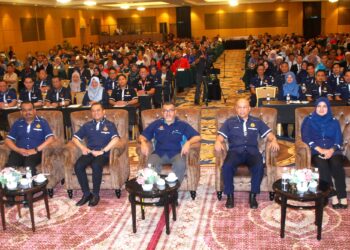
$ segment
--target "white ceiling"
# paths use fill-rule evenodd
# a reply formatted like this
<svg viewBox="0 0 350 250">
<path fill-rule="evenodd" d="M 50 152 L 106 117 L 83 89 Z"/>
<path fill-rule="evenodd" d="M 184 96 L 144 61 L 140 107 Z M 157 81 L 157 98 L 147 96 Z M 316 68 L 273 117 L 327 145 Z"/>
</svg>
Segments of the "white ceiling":
<svg viewBox="0 0 350 250">
<path fill-rule="evenodd" d="M 98 4 L 92 7 L 88 7 L 84 5 L 84 0 L 71 0 L 71 2 L 66 4 L 60 4 L 55 1 L 57 0 L 0 0 L 0 4 L 26 5 L 45 6 L 50 6 L 76 8 L 85 8 L 106 10 L 117 9 L 121 8 L 117 4 L 125 4 L 127 3 L 132 4 L 131 9 L 134 9 L 140 6 L 143 6 L 147 8 L 177 7 L 181 6 L 190 5 L 196 6 L 203 5 L 228 4 L 228 0 L 163 0 L 158 0 L 154 1 L 150 0 L 94 0 Z M 318 0 L 238 0 L 240 4 L 249 3 L 270 3 L 277 2 L 281 3 L 285 2 L 316 1 L 320 1 Z M 157 2 L 162 2 L 166 4 L 157 4 Z M 326 0 L 320 0 L 322 1 L 328 1 Z"/>
</svg>

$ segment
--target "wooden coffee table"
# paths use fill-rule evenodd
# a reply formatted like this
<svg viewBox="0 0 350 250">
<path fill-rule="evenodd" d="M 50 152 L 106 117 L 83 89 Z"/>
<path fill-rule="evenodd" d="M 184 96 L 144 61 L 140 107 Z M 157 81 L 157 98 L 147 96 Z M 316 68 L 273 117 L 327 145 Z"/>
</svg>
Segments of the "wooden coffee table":
<svg viewBox="0 0 350 250">
<path fill-rule="evenodd" d="M 286 210 L 287 207 L 298 209 L 315 209 L 315 223 L 317 227 L 317 239 L 321 240 L 322 225 L 323 215 L 323 211 L 324 205 L 326 205 L 324 201 L 328 196 L 331 190 L 330 185 L 320 183 L 317 189 L 316 193 L 308 191 L 304 193 L 299 193 L 288 184 L 282 189 L 282 183 L 280 179 L 273 183 L 273 189 L 276 193 L 275 197 L 275 201 L 281 205 L 281 222 L 280 237 L 284 238 L 285 234 L 285 230 Z M 315 206 L 302 206 L 287 204 L 287 200 L 293 200 L 301 202 L 315 202 Z"/>
<path fill-rule="evenodd" d="M 157 202 L 145 202 L 144 199 L 147 198 L 161 198 L 164 202 L 164 211 L 166 227 L 166 234 L 170 234 L 169 217 L 169 205 L 171 205 L 173 214 L 173 220 L 176 221 L 176 206 L 178 194 L 178 188 L 180 187 L 180 183 L 181 182 L 177 181 L 171 184 L 167 183 L 165 184 L 165 188 L 162 190 L 158 189 L 157 185 L 155 183 L 151 191 L 144 191 L 141 185 L 136 182 L 136 178 L 126 181 L 126 189 L 129 193 L 129 200 L 131 204 L 132 221 L 133 231 L 136 234 L 136 205 L 140 205 L 142 218 L 144 221 L 145 215 L 144 206 L 157 206 Z M 138 197 L 138 199 L 135 198 Z"/>
<path fill-rule="evenodd" d="M 47 215 L 48 219 L 50 219 L 50 214 L 48 200 L 48 194 L 47 189 L 48 179 L 45 182 L 38 184 L 33 181 L 30 188 L 21 188 L 20 186 L 16 189 L 10 190 L 5 187 L 4 188 L 0 186 L 0 209 L 2 222 L 3 230 L 6 230 L 5 213 L 5 204 L 17 204 L 20 218 L 21 217 L 20 208 L 20 204 L 27 204 L 29 208 L 33 232 L 35 232 L 35 223 L 34 218 L 33 203 L 40 200 L 44 199 Z M 35 195 L 38 194 L 40 195 Z"/>
</svg>

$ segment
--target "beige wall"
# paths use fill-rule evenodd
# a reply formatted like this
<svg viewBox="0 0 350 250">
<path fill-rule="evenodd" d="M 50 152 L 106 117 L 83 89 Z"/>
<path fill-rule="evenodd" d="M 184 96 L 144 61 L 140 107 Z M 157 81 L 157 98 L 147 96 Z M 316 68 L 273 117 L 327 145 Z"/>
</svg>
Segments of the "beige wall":
<svg viewBox="0 0 350 250">
<path fill-rule="evenodd" d="M 322 31 L 324 34 L 335 33 L 340 33 L 344 32 L 349 33 L 350 31 L 350 25 L 338 25 L 338 4 L 336 3 L 322 2 L 322 14 L 323 24 Z"/>
<path fill-rule="evenodd" d="M 212 37 L 218 34 L 223 37 L 242 36 L 254 35 L 261 34 L 267 32 L 273 34 L 290 33 L 294 32 L 295 33 L 302 34 L 302 22 L 303 16 L 302 3 L 286 3 L 284 4 L 273 3 L 269 4 L 242 4 L 236 7 L 229 7 L 226 5 L 217 5 L 202 7 L 192 7 L 191 18 L 192 36 L 196 37 L 200 37 L 204 34 L 208 36 L 208 37 Z M 204 14 L 215 13 L 219 14 L 235 12 L 247 12 L 252 14 L 259 11 L 274 11 L 278 10 L 288 10 L 288 27 L 259 28 L 231 29 L 217 29 L 205 30 L 205 21 Z"/>
<path fill-rule="evenodd" d="M 13 46 L 16 53 L 19 58 L 24 58 L 27 52 L 46 51 L 51 48 L 56 44 L 61 44 L 65 39 L 73 45 L 81 45 L 80 27 L 86 27 L 86 41 L 97 41 L 99 36 L 90 36 L 89 21 L 90 17 L 98 17 L 102 18 L 102 11 L 73 10 L 61 8 L 49 8 L 25 6 L 16 6 L 0 5 L 0 51 L 6 50 L 7 52 L 9 45 Z M 35 18 L 33 17 L 44 18 L 46 40 L 42 41 L 22 42 L 20 23 L 20 18 Z M 61 26 L 61 18 L 75 18 L 76 34 L 76 38 L 63 38 Z"/>
</svg>

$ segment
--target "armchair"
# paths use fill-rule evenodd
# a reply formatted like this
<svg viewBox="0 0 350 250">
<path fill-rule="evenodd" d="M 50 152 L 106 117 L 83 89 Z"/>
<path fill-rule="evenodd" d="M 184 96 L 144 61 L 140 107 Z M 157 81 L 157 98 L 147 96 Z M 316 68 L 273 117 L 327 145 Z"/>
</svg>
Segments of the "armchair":
<svg viewBox="0 0 350 250">
<path fill-rule="evenodd" d="M 180 190 L 185 191 L 190 191 L 191 196 L 194 201 L 195 198 L 200 176 L 200 150 L 201 146 L 199 142 L 191 145 L 190 152 L 186 156 L 186 170 L 185 177 L 181 185 Z M 201 109 L 178 108 L 177 111 L 177 116 L 178 118 L 187 122 L 197 131 L 200 133 L 201 128 L 200 124 L 201 120 Z M 162 117 L 161 109 L 154 109 L 152 110 L 145 110 L 141 112 L 142 125 L 145 129 L 150 123 Z M 139 156 L 139 160 L 138 169 L 146 167 L 148 161 L 148 157 L 142 154 L 140 149 L 140 145 L 138 142 L 137 148 L 137 152 Z M 153 152 L 153 144 L 149 143 L 150 151 L 148 152 Z"/>
<path fill-rule="evenodd" d="M 259 151 L 264 155 L 266 166 L 264 170 L 264 176 L 261 185 L 261 191 L 270 191 L 270 200 L 273 200 L 274 194 L 272 187 L 273 182 L 277 179 L 277 168 L 276 159 L 278 152 L 272 152 L 270 143 L 266 139 L 259 139 Z M 217 192 L 217 197 L 220 201 L 222 197 L 222 191 L 224 187 L 222 172 L 222 166 L 227 154 L 227 147 L 226 142 L 224 146 L 225 150 L 220 152 L 215 151 L 216 160 L 215 169 L 215 188 Z M 263 121 L 271 128 L 273 133 L 276 134 L 277 109 L 269 108 L 261 107 L 263 108 L 252 108 L 250 115 L 260 118 Z M 251 187 L 251 181 L 249 169 L 244 165 L 238 167 L 234 180 L 235 191 L 250 191 Z M 216 127 L 218 131 L 225 121 L 232 116 L 236 115 L 236 111 L 232 108 L 225 108 L 217 111 L 216 116 Z"/>
<path fill-rule="evenodd" d="M 296 154 L 296 168 L 307 168 L 312 166 L 311 161 L 311 151 L 308 145 L 302 141 L 301 136 L 301 126 L 304 118 L 314 111 L 314 107 L 305 107 L 301 108 L 297 108 L 295 111 L 295 132 L 296 140 L 295 144 Z M 343 136 L 343 145 L 344 165 L 346 180 L 347 191 L 350 191 L 350 143 L 349 145 L 350 139 L 350 106 L 336 106 L 332 108 L 332 112 L 335 118 L 339 121 L 341 128 Z"/>
<path fill-rule="evenodd" d="M 48 173 L 48 183 L 47 187 L 49 196 L 53 198 L 53 190 L 57 183 L 61 181 L 62 185 L 64 182 L 64 176 L 62 160 L 61 160 L 64 143 L 64 132 L 63 117 L 62 112 L 53 110 L 37 110 L 37 116 L 42 117 L 46 119 L 55 136 L 54 142 L 46 147 L 42 152 L 42 160 L 41 165 L 37 168 L 40 173 Z M 1 144 L 0 149 L 0 169 L 4 168 L 9 156 L 10 150 L 7 146 Z M 11 127 L 17 119 L 21 117 L 20 112 L 15 112 L 8 114 L 8 119 L 10 127 Z M 24 169 L 20 169 L 20 171 L 24 172 Z"/>
<path fill-rule="evenodd" d="M 110 154 L 109 164 L 103 168 L 103 172 L 101 189 L 114 189 L 117 197 L 120 198 L 121 194 L 121 189 L 124 184 L 129 178 L 130 170 L 128 152 L 128 112 L 120 109 L 111 109 L 105 110 L 106 114 L 106 118 L 114 123 L 118 131 L 120 138 L 119 142 L 111 149 Z M 64 156 L 64 172 L 66 189 L 69 197 L 72 198 L 74 189 L 81 189 L 77 178 L 75 174 L 74 167 L 77 160 L 82 154 L 79 148 L 70 140 L 65 147 L 63 152 Z M 71 113 L 71 120 L 73 133 L 77 132 L 81 126 L 92 119 L 90 110 L 84 110 Z M 87 172 L 90 188 L 92 185 L 92 172 L 91 168 L 87 168 Z"/>
</svg>

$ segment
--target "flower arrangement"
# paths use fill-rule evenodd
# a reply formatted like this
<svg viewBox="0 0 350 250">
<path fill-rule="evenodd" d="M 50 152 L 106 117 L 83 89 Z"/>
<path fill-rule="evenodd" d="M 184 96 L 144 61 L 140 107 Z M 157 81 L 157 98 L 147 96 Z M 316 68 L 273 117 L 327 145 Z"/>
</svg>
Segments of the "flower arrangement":
<svg viewBox="0 0 350 250">
<path fill-rule="evenodd" d="M 313 191 L 311 192 L 316 192 L 319 179 L 319 176 L 318 169 L 315 169 L 315 171 L 312 171 L 312 169 L 306 168 L 302 169 L 293 169 L 288 173 L 283 173 L 282 176 L 282 184 L 284 183 L 288 183 L 288 181 L 292 188 L 293 189 L 297 188 L 297 191 L 302 193 L 307 191 L 308 190 Z"/>
<path fill-rule="evenodd" d="M 159 176 L 157 172 L 151 168 L 146 168 L 139 170 L 137 174 L 137 180 L 136 178 L 137 183 L 141 185 L 146 184 L 152 184 L 156 183 L 159 178 Z"/>
<path fill-rule="evenodd" d="M 0 173 L 0 183 L 3 185 L 5 185 L 10 182 L 19 182 L 22 176 L 20 172 L 11 167 L 6 167 L 8 168 L 4 168 Z"/>
<path fill-rule="evenodd" d="M 313 173 L 311 169 L 303 168 L 305 169 L 296 169 L 298 170 L 293 169 L 291 170 L 290 175 L 290 181 L 291 183 L 295 183 L 297 184 L 303 182 L 307 182 L 307 183 L 312 181 L 313 179 Z"/>
</svg>

